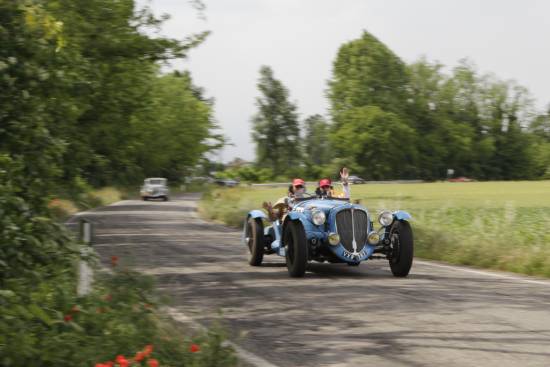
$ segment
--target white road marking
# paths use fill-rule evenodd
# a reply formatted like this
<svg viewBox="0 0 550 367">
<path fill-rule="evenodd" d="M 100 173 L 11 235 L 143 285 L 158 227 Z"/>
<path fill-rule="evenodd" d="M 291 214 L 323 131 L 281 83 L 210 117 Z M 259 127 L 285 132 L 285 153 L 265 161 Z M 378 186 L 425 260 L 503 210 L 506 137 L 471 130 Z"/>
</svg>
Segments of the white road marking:
<svg viewBox="0 0 550 367">
<path fill-rule="evenodd" d="M 415 259 L 413 263 L 413 270 L 414 268 L 414 264 L 418 264 L 441 268 L 453 270 L 458 270 L 463 272 L 486 276 L 489 277 L 504 279 L 528 283 L 541 285 L 550 286 L 550 281 L 538 280 L 526 279 L 519 276 L 515 276 L 511 275 L 495 273 L 486 271 L 470 269 L 458 266 L 440 264 L 427 261 L 417 260 Z"/>
</svg>

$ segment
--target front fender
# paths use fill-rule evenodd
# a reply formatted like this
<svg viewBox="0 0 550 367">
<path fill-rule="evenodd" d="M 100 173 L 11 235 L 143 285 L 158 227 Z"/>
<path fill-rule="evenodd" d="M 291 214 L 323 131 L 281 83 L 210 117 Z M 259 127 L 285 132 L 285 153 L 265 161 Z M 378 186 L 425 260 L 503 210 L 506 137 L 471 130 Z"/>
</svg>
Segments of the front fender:
<svg viewBox="0 0 550 367">
<path fill-rule="evenodd" d="M 300 221 L 304 228 L 307 238 L 309 239 L 314 237 L 319 238 L 324 238 L 323 226 L 317 226 L 313 224 L 306 214 L 301 212 L 290 211 L 285 219 L 284 228 L 283 230 L 286 230 L 289 221 Z"/>
<path fill-rule="evenodd" d="M 402 221 L 400 220 L 409 221 L 411 218 L 412 220 L 412 216 L 409 213 L 405 211 L 400 210 L 393 213 L 393 214 L 396 219 Z"/>
<path fill-rule="evenodd" d="M 308 231 L 307 230 L 310 225 L 310 223 L 304 213 L 298 212 L 290 211 L 285 219 L 285 228 L 288 223 L 289 220 L 293 221 L 297 220 L 301 222 L 304 227 L 305 230 Z"/>
</svg>

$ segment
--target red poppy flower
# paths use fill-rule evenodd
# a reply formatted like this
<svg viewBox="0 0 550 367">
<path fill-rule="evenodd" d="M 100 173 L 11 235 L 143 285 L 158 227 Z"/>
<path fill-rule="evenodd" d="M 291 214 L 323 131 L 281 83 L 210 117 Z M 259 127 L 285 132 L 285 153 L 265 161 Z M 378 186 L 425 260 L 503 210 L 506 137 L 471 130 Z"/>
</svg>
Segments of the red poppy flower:
<svg viewBox="0 0 550 367">
<path fill-rule="evenodd" d="M 95 367 L 106 367 L 106 365 L 102 363 L 97 363 L 96 362 Z"/>
<path fill-rule="evenodd" d="M 149 356 L 153 351 L 153 345 L 151 344 L 149 344 L 144 347 L 146 348 L 144 348 L 142 353 L 143 353 L 145 357 Z"/>
<path fill-rule="evenodd" d="M 129 362 L 123 355 L 118 355 L 115 360 L 119 365 L 121 367 L 128 367 L 130 363 Z"/>
<path fill-rule="evenodd" d="M 159 362 L 155 359 L 149 359 L 148 362 L 148 366 L 151 367 L 157 367 L 159 366 Z"/>
<path fill-rule="evenodd" d="M 67 313 L 64 317 L 64 321 L 67 322 L 73 321 L 71 320 L 73 319 L 72 315 L 68 314 Z"/>
<path fill-rule="evenodd" d="M 111 256 L 111 263 L 113 267 L 116 267 L 118 263 L 118 256 Z"/>
<path fill-rule="evenodd" d="M 200 351 L 200 346 L 196 344 L 191 344 L 189 351 L 193 353 Z"/>
<path fill-rule="evenodd" d="M 140 362 L 145 358 L 145 354 L 142 352 L 137 352 L 134 358 L 134 361 L 139 362 Z"/>
<path fill-rule="evenodd" d="M 107 361 L 109 362 L 105 362 L 105 366 L 108 367 L 112 367 L 114 366 L 114 362 L 112 361 Z"/>
</svg>

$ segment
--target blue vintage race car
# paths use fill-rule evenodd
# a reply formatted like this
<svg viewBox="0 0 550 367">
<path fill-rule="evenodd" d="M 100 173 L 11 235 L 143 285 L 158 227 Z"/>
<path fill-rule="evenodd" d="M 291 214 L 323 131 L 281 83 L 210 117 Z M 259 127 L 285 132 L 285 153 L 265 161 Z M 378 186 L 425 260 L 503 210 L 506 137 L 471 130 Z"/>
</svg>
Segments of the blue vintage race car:
<svg viewBox="0 0 550 367">
<path fill-rule="evenodd" d="M 285 258 L 290 277 L 300 277 L 304 276 L 308 262 L 312 261 L 338 263 L 345 263 L 354 266 L 369 259 L 388 259 L 393 276 L 402 277 L 407 276 L 412 265 L 413 255 L 413 235 L 409 220 L 411 216 L 407 212 L 401 211 L 392 212 L 384 211 L 377 216 L 381 227 L 378 231 L 374 229 L 372 217 L 366 208 L 358 204 L 350 203 L 349 199 L 331 198 L 325 199 L 311 198 L 295 199 L 291 208 L 285 216 L 271 221 L 263 210 L 254 210 L 249 212 L 244 223 L 243 242 L 248 247 L 249 264 L 253 266 L 261 265 L 264 254 L 276 254 Z"/>
</svg>

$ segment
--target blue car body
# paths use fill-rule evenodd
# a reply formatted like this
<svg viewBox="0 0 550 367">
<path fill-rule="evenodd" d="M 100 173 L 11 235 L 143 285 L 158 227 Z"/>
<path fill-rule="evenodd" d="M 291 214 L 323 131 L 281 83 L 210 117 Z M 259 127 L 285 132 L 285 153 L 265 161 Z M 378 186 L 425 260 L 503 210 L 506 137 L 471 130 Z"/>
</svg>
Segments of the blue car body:
<svg viewBox="0 0 550 367">
<path fill-rule="evenodd" d="M 375 229 L 372 216 L 364 206 L 350 202 L 346 199 L 327 199 L 311 198 L 311 199 L 295 201 L 285 217 L 271 221 L 264 211 L 258 210 L 253 210 L 248 213 L 247 218 L 259 219 L 268 224 L 263 227 L 265 250 L 266 254 L 274 253 L 280 256 L 286 256 L 284 239 L 284 232 L 288 230 L 289 222 L 299 221 L 303 227 L 308 247 L 308 262 L 312 260 L 321 262 L 344 263 L 356 265 L 363 261 L 373 258 L 375 253 L 388 254 L 391 245 L 390 236 L 390 226 Z M 392 213 L 393 221 L 407 221 L 411 220 L 411 215 L 404 211 L 397 211 Z M 326 218 L 324 223 L 318 226 L 314 222 L 312 216 L 315 211 L 322 211 Z M 329 244 L 329 234 L 338 234 L 340 241 L 336 244 Z M 243 243 L 247 243 L 245 220 L 245 228 L 243 232 Z M 368 236 L 374 233 L 378 233 L 378 241 L 372 241 L 376 236 Z M 368 243 L 370 237 L 372 243 Z"/>
</svg>

